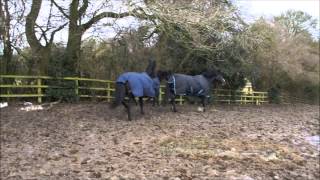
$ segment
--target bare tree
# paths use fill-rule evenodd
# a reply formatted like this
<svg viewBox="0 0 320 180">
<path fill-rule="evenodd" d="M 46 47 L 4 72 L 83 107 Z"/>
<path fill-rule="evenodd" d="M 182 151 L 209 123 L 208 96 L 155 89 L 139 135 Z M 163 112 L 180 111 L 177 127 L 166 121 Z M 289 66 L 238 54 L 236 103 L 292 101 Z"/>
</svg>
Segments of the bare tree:
<svg viewBox="0 0 320 180">
<path fill-rule="evenodd" d="M 77 75 L 78 63 L 81 47 L 81 42 L 83 34 L 90 28 L 101 20 L 105 18 L 122 18 L 130 16 L 138 17 L 139 18 L 143 18 L 142 11 L 140 7 L 131 11 L 119 13 L 114 12 L 110 11 L 104 11 L 104 6 L 103 5 L 96 9 L 89 11 L 88 12 L 89 0 L 72 0 L 69 5 L 68 10 L 62 6 L 57 3 L 56 0 L 51 0 L 54 4 L 64 16 L 68 19 L 69 23 L 68 34 L 68 39 L 66 51 L 66 62 L 65 67 L 67 71 L 72 75 Z"/>
<path fill-rule="evenodd" d="M 26 37 L 32 51 L 32 55 L 35 61 L 37 69 L 37 74 L 47 74 L 48 64 L 51 54 L 51 47 L 52 47 L 55 34 L 66 26 L 68 23 L 66 22 L 60 25 L 52 24 L 51 18 L 53 17 L 52 4 L 50 6 L 50 10 L 46 25 L 44 26 L 37 24 L 37 18 L 38 18 L 42 3 L 42 0 L 32 0 L 31 9 L 26 18 L 26 23 L 25 27 Z"/>
<path fill-rule="evenodd" d="M 13 54 L 13 50 L 11 46 L 10 28 L 11 16 L 9 10 L 9 8 L 8 1 L 6 1 L 0 0 L 0 39 L 2 40 L 3 44 L 3 59 L 5 63 L 4 69 L 4 73 L 11 73 L 10 62 L 11 64 Z"/>
<path fill-rule="evenodd" d="M 24 31 L 21 31 L 24 25 L 24 15 L 26 8 L 26 4 L 25 0 L 15 1 L 0 0 L 0 35 L 1 45 L 3 48 L 2 60 L 3 60 L 2 64 L 1 73 L 10 74 L 14 72 L 16 68 L 16 64 L 14 62 L 14 55 L 15 49 L 19 54 L 20 50 L 18 47 L 22 45 L 24 40 Z"/>
</svg>

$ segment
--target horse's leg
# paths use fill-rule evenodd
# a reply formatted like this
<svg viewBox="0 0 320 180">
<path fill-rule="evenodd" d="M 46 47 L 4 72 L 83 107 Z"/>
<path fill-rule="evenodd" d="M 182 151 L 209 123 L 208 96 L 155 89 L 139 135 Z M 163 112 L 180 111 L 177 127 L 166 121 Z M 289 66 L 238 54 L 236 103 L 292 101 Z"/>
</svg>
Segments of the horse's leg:
<svg viewBox="0 0 320 180">
<path fill-rule="evenodd" d="M 131 92 L 129 96 L 129 101 L 132 101 L 130 100 L 134 101 L 135 105 L 139 105 L 138 104 L 133 94 Z"/>
<path fill-rule="evenodd" d="M 156 103 L 156 97 L 151 98 L 153 99 L 153 103 L 152 106 L 155 107 Z"/>
<path fill-rule="evenodd" d="M 139 97 L 140 110 L 141 114 L 144 114 L 143 107 L 143 97 Z"/>
<path fill-rule="evenodd" d="M 177 112 L 175 102 L 175 96 L 173 96 L 175 95 L 171 96 L 171 100 L 172 108 L 173 112 Z"/>
<path fill-rule="evenodd" d="M 203 107 L 203 112 L 205 112 L 206 101 L 206 97 L 204 96 L 199 97 L 201 98 L 201 102 Z"/>
<path fill-rule="evenodd" d="M 170 98 L 170 102 L 172 106 L 172 110 L 173 112 L 177 112 L 175 104 L 175 94 L 172 92 L 171 91 L 169 83 L 166 84 L 165 93 L 164 103 L 165 105 Z"/>
<path fill-rule="evenodd" d="M 173 93 L 171 92 L 169 83 L 167 83 L 165 88 L 165 92 L 163 100 L 163 103 L 162 104 L 166 105 L 169 101 L 170 97 L 174 96 L 173 95 Z"/>
<path fill-rule="evenodd" d="M 159 106 L 160 105 L 159 100 L 159 96 L 155 96 L 154 98 L 153 96 L 153 107 L 157 106 L 155 105 Z"/>
<path fill-rule="evenodd" d="M 128 116 L 128 120 L 131 121 L 132 120 L 131 117 L 130 108 L 129 104 L 126 104 L 123 100 L 122 103 L 125 107 L 127 111 Z"/>
</svg>

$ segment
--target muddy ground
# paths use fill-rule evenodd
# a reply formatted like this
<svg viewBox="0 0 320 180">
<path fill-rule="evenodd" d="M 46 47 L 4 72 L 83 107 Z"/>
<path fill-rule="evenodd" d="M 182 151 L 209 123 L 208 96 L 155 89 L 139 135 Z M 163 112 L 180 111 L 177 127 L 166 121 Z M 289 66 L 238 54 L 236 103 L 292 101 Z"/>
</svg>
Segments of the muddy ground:
<svg viewBox="0 0 320 180">
<path fill-rule="evenodd" d="M 301 105 L 268 105 L 256 106 L 218 105 L 210 108 L 204 113 L 197 112 L 197 107 L 192 105 L 178 106 L 179 113 L 170 112 L 169 107 L 154 108 L 148 105 L 144 116 L 139 115 L 137 106 L 134 110 L 132 122 L 127 121 L 124 109 L 120 107 L 114 111 L 108 110 L 108 103 L 83 103 L 76 104 L 56 104 L 50 110 L 31 111 L 27 112 L 18 110 L 23 106 L 18 104 L 1 109 L 1 179 L 113 179 L 148 179 L 152 180 L 163 179 L 187 180 L 192 179 L 262 180 L 269 179 L 319 179 L 319 149 L 307 141 L 305 137 L 319 135 L 319 106 Z"/>
</svg>

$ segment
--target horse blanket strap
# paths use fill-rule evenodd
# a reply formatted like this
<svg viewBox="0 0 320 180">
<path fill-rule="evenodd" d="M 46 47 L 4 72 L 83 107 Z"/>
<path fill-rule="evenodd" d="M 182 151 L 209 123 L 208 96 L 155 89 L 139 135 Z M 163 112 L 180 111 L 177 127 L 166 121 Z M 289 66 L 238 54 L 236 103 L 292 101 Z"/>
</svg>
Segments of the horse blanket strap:
<svg viewBox="0 0 320 180">
<path fill-rule="evenodd" d="M 197 79 L 194 77 L 192 77 L 192 78 L 188 80 L 190 81 L 186 81 L 187 85 L 186 94 L 184 95 L 195 96 L 204 96 L 205 91 L 200 82 L 199 83 L 199 79 Z"/>
<path fill-rule="evenodd" d="M 116 81 L 116 83 L 124 83 L 128 82 L 130 88 L 132 93 L 135 97 L 144 97 L 142 96 L 155 97 L 156 95 L 156 91 L 158 87 L 159 89 L 160 84 L 158 78 L 152 79 L 148 74 L 143 72 L 144 73 L 131 72 L 127 72 L 122 74 L 121 74 Z"/>
<path fill-rule="evenodd" d="M 167 83 L 168 83 L 169 88 L 170 92 L 174 94 L 175 96 L 176 94 L 176 83 L 175 76 L 173 75 L 171 76 L 170 76 Z"/>
<path fill-rule="evenodd" d="M 197 81 L 198 87 L 200 87 L 200 91 L 199 89 L 198 92 L 197 92 L 193 95 L 199 96 L 203 96 L 204 94 L 203 95 L 204 91 L 204 90 L 200 82 Z"/>
</svg>

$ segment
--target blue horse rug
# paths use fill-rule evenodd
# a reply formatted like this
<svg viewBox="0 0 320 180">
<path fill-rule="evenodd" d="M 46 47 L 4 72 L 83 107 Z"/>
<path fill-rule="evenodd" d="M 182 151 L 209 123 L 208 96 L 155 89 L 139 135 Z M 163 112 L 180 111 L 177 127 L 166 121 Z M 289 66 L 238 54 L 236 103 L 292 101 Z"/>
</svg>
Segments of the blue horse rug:
<svg viewBox="0 0 320 180">
<path fill-rule="evenodd" d="M 152 79 L 147 73 L 143 72 L 144 73 L 131 72 L 128 72 L 121 74 L 116 81 L 118 83 L 124 83 L 128 82 L 130 88 L 132 93 L 135 97 L 144 97 L 142 96 L 154 97 L 158 95 L 159 94 L 160 82 L 158 78 L 154 78 Z"/>
</svg>

